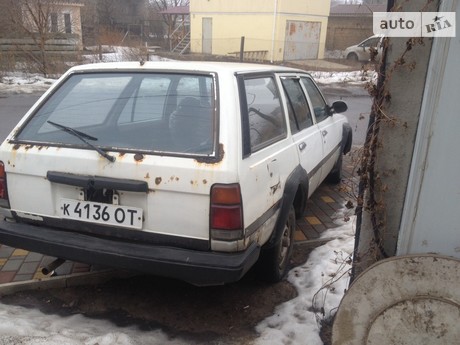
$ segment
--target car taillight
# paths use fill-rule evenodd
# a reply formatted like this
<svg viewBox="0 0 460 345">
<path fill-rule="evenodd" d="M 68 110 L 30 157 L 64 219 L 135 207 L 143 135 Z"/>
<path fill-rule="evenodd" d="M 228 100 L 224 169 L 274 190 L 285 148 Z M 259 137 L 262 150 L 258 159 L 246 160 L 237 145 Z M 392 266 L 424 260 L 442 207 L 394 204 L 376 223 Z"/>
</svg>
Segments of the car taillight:
<svg viewBox="0 0 460 345">
<path fill-rule="evenodd" d="M 212 239 L 225 240 L 230 240 L 241 239 L 243 236 L 243 216 L 241 192 L 239 184 L 231 184 L 227 185 L 217 184 L 212 187 L 211 192 L 210 219 L 211 235 Z"/>
<path fill-rule="evenodd" d="M 4 163 L 0 161 L 0 207 L 9 207 L 8 196 L 7 192 L 6 175 L 4 164 Z"/>
</svg>

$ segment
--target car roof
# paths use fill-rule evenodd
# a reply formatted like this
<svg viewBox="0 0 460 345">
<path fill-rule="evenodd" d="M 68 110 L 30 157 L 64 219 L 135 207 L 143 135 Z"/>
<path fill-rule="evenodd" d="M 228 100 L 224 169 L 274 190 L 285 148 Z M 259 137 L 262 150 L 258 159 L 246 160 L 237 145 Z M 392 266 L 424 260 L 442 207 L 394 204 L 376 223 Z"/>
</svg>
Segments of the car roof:
<svg viewBox="0 0 460 345">
<path fill-rule="evenodd" d="M 105 71 L 126 70 L 135 72 L 146 71 L 164 70 L 173 71 L 183 71 L 229 73 L 269 72 L 299 72 L 306 73 L 304 70 L 298 69 L 283 66 L 263 64 L 243 63 L 234 62 L 192 61 L 160 61 L 134 62 L 121 62 L 99 63 L 75 66 L 69 70 L 73 72 L 98 71 Z"/>
<path fill-rule="evenodd" d="M 377 38 L 382 38 L 385 36 L 382 34 L 376 34 L 371 36 L 370 36 L 363 40 L 359 43 L 357 44 L 360 44 L 370 39 Z"/>
<path fill-rule="evenodd" d="M 377 38 L 382 38 L 385 36 L 382 34 L 377 34 L 370 36 L 366 38 L 358 43 L 350 46 L 344 49 L 346 50 L 356 48 L 360 45 L 366 41 L 370 39 Z"/>
</svg>

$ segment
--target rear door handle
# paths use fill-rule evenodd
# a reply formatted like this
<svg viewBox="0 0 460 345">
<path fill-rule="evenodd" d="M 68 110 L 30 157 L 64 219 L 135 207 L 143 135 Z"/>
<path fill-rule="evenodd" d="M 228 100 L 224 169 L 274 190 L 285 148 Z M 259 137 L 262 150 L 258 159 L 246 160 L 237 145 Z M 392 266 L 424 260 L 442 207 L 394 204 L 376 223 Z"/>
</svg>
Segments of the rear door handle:
<svg viewBox="0 0 460 345">
<path fill-rule="evenodd" d="M 304 150 L 307 146 L 308 145 L 304 142 L 301 142 L 299 145 L 299 149 L 300 151 Z"/>
<path fill-rule="evenodd" d="M 323 136 L 325 136 L 329 133 L 325 130 L 323 130 L 322 133 Z"/>
</svg>

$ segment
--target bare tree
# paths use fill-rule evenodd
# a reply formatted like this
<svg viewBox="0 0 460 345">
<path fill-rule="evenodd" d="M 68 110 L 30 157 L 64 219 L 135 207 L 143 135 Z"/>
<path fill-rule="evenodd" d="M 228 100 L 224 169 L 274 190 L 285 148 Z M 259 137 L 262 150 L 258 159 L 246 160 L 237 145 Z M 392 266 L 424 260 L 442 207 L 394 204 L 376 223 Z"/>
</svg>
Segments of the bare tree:
<svg viewBox="0 0 460 345">
<path fill-rule="evenodd" d="M 110 44 L 116 43 L 106 39 L 107 34 L 115 30 L 114 25 L 116 22 L 116 4 L 114 0 L 83 0 L 84 6 L 81 13 L 82 23 L 82 27 L 84 35 L 85 44 L 93 45 Z"/>
<path fill-rule="evenodd" d="M 167 10 L 173 7 L 188 6 L 190 2 L 189 0 L 152 0 L 151 5 L 154 12 L 161 15 L 163 21 L 167 28 L 167 33 L 168 39 L 171 39 L 171 35 L 176 26 L 178 19 L 178 15 L 174 14 L 167 13 Z"/>
<path fill-rule="evenodd" d="M 128 34 L 135 36 L 139 39 L 144 39 L 144 26 L 151 20 L 149 8 L 150 4 L 149 0 L 82 0 L 85 6 L 82 10 L 82 17 L 83 27 L 85 34 L 89 34 L 90 37 L 86 37 L 93 44 L 97 44 L 102 43 L 107 44 L 111 35 L 115 39 L 121 35 L 121 39 Z M 118 44 L 123 43 L 119 41 Z M 114 44 L 115 42 L 109 43 Z"/>
<path fill-rule="evenodd" d="M 64 1 L 56 0 L 1 0 L 7 5 L 8 17 L 11 24 L 11 28 L 17 37 L 23 39 L 22 44 L 18 44 L 17 48 L 35 64 L 40 72 L 46 76 L 50 73 L 51 61 L 47 49 L 50 41 L 56 37 L 72 33 L 74 19 L 70 17 L 70 14 L 66 14 L 62 20 L 59 16 L 60 8 Z"/>
<path fill-rule="evenodd" d="M 117 8 L 116 3 L 114 0 L 97 0 L 96 3 L 96 7 L 98 20 L 99 24 L 107 27 L 111 27 L 114 24 L 115 20 L 115 16 Z"/>
</svg>

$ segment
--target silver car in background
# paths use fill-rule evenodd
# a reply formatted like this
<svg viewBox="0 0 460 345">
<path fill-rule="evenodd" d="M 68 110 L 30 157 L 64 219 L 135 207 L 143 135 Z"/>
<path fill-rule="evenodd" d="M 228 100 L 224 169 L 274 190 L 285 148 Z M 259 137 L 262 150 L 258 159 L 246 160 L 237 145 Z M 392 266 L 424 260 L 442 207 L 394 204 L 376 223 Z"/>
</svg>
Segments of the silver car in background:
<svg viewBox="0 0 460 345">
<path fill-rule="evenodd" d="M 374 35 L 364 40 L 358 44 L 349 47 L 345 49 L 344 53 L 344 57 L 348 60 L 357 61 L 367 61 L 371 60 L 377 61 L 380 60 L 382 48 L 383 35 Z M 376 54 L 373 59 L 371 57 L 371 53 L 373 49 Z"/>
</svg>

